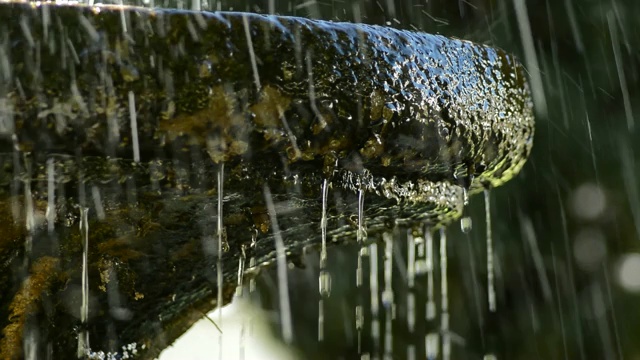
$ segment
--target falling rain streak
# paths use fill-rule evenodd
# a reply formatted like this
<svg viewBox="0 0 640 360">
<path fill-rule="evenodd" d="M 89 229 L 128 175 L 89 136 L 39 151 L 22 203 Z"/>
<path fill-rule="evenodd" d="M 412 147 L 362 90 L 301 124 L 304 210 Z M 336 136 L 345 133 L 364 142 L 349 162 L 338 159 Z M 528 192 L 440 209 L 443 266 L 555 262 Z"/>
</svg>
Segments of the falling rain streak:
<svg viewBox="0 0 640 360">
<path fill-rule="evenodd" d="M 324 178 L 321 189 L 322 197 L 322 207 L 321 230 L 321 247 L 319 263 L 320 264 L 319 287 L 320 301 L 319 299 L 318 326 L 318 341 L 324 341 L 325 319 L 324 310 L 324 299 L 330 295 L 331 285 L 331 274 L 326 270 L 327 262 L 327 250 L 326 246 L 327 228 L 327 202 L 329 186 L 328 180 Z"/>
<path fill-rule="evenodd" d="M 82 238 L 82 286 L 81 290 L 82 294 L 82 300 L 80 310 L 80 317 L 82 328 L 78 336 L 78 357 L 83 357 L 88 353 L 90 348 L 89 339 L 89 334 L 87 328 L 87 324 L 89 312 L 89 277 L 88 260 L 89 232 L 88 213 L 89 209 L 85 207 L 80 207 L 80 221 L 79 225 Z"/>
<path fill-rule="evenodd" d="M 490 199 L 490 191 L 487 189 L 484 190 L 485 214 L 486 218 L 486 243 L 487 265 L 487 287 L 489 310 L 494 313 L 497 309 L 496 304 L 496 299 L 494 279 L 494 248 L 492 234 L 491 212 Z"/>
<path fill-rule="evenodd" d="M 293 334 L 290 303 L 288 286 L 287 267 L 286 252 L 284 244 L 277 220 L 277 215 L 269 187 L 265 185 L 263 191 L 271 224 L 275 244 L 277 273 L 278 281 L 279 300 L 280 310 L 280 323 L 282 331 L 282 336 L 286 344 L 291 344 L 293 340 Z"/>
<path fill-rule="evenodd" d="M 217 277 L 217 296 L 218 318 L 218 326 L 222 326 L 222 315 L 223 293 L 223 253 L 224 245 L 223 247 L 224 235 L 223 219 L 224 185 L 224 163 L 220 163 L 217 173 L 217 216 L 216 214 L 217 222 L 217 267 L 216 271 Z M 219 346 L 219 359 L 223 359 L 223 340 L 222 333 L 218 334 Z"/>
<path fill-rule="evenodd" d="M 442 335 L 442 360 L 449 360 L 451 357 L 451 339 L 449 325 L 450 325 L 449 318 L 448 274 L 448 266 L 447 243 L 446 229 L 441 227 L 440 232 L 440 269 L 441 309 L 441 326 L 440 330 Z"/>
</svg>

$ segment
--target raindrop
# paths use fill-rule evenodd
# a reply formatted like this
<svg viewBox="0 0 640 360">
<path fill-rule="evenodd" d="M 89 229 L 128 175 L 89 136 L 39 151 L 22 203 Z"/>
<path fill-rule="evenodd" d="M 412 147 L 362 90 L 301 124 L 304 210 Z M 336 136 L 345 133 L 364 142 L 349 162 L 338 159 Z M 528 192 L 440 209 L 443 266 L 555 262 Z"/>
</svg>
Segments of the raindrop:
<svg viewBox="0 0 640 360">
<path fill-rule="evenodd" d="M 218 307 L 218 325 L 222 327 L 222 315 L 223 293 L 223 264 L 222 260 L 223 250 L 223 199 L 224 163 L 220 163 L 217 173 L 217 247 L 218 256 L 217 263 L 217 302 L 216 306 Z M 219 359 L 222 359 L 223 338 L 221 333 L 218 334 L 219 348 Z"/>
<path fill-rule="evenodd" d="M 598 228 L 587 227 L 582 229 L 576 234 L 573 246 L 573 254 L 576 260 L 576 262 L 583 270 L 592 271 L 599 269 L 607 254 L 606 238 L 602 231 Z"/>
<path fill-rule="evenodd" d="M 463 189 L 463 212 L 462 216 L 460 220 L 460 224 L 462 232 L 466 234 L 472 230 L 472 220 L 469 214 L 469 197 L 468 190 L 465 186 Z"/>
<path fill-rule="evenodd" d="M 425 338 L 425 349 L 426 355 L 428 360 L 435 360 L 438 358 L 439 350 L 439 345 L 440 339 L 439 334 L 435 333 L 428 333 Z"/>
<path fill-rule="evenodd" d="M 407 296 L 407 325 L 409 332 L 413 333 L 415 325 L 415 297 L 414 290 L 415 280 L 416 246 L 414 237 L 410 228 L 407 232 L 407 252 L 408 250 L 407 259 L 407 283 L 409 290 Z"/>
<path fill-rule="evenodd" d="M 491 210 L 490 203 L 490 190 L 485 188 L 484 193 L 486 225 L 486 240 L 487 262 L 488 303 L 490 312 L 495 312 L 497 307 L 496 304 L 496 295 L 494 281 L 494 249 L 492 235 Z"/>
<path fill-rule="evenodd" d="M 47 220 L 47 225 L 49 234 L 53 234 L 55 227 L 56 210 L 55 205 L 55 163 L 53 158 L 49 158 L 47 161 L 47 207 L 46 211 L 45 216 Z"/>
<path fill-rule="evenodd" d="M 570 199 L 572 212 L 580 218 L 587 220 L 595 220 L 605 213 L 607 200 L 604 192 L 598 185 L 591 183 L 584 183 L 577 188 L 572 194 Z"/>
<path fill-rule="evenodd" d="M 425 312 L 427 320 L 434 320 L 436 315 L 436 304 L 434 298 L 434 259 L 433 236 L 430 229 L 425 229 L 424 238 L 425 236 L 426 256 L 427 286 L 427 293 L 426 312 Z"/>
<path fill-rule="evenodd" d="M 244 245 L 242 245 L 242 252 L 238 259 L 238 267 L 237 280 L 235 296 L 239 298 L 240 297 L 242 296 L 243 288 L 243 280 L 245 261 L 245 254 Z"/>
<path fill-rule="evenodd" d="M 382 234 L 385 245 L 384 262 L 384 281 L 385 287 L 382 293 L 382 303 L 385 309 L 385 338 L 384 336 L 385 344 L 384 350 L 385 352 L 385 358 L 391 358 L 392 354 L 392 341 L 393 337 L 392 330 L 392 321 L 394 317 L 393 313 L 395 309 L 394 296 L 392 285 L 393 257 L 393 238 L 391 233 L 387 232 Z"/>
<path fill-rule="evenodd" d="M 282 237 L 277 220 L 277 216 L 270 190 L 266 184 L 264 187 L 264 194 L 275 242 L 276 258 L 276 266 L 277 270 L 280 310 L 280 316 L 283 338 L 286 344 L 291 344 L 293 340 L 293 336 L 290 301 L 289 297 L 287 271 L 285 246 Z"/>
<path fill-rule="evenodd" d="M 361 243 L 364 241 L 365 234 L 364 225 L 363 227 L 364 205 L 364 191 L 363 189 L 359 189 L 358 194 L 358 222 L 357 227 L 358 225 L 357 236 L 358 242 Z"/>
<path fill-rule="evenodd" d="M 449 317 L 448 306 L 449 302 L 448 295 L 447 262 L 447 244 L 446 229 L 441 227 L 440 232 L 440 260 L 441 290 L 441 321 L 442 343 L 442 355 L 444 360 L 449 360 L 451 353 L 451 340 L 449 332 Z"/>
<path fill-rule="evenodd" d="M 618 261 L 617 280 L 620 286 L 627 291 L 635 293 L 640 293 L 640 253 L 629 253 L 624 256 Z"/>
<path fill-rule="evenodd" d="M 242 16 L 243 24 L 250 58 L 254 80 L 255 85 L 258 92 L 261 90 L 261 85 L 257 67 L 256 56 L 254 50 L 250 29 L 248 16 Z"/>
<path fill-rule="evenodd" d="M 375 241 L 369 245 L 369 252 L 370 274 L 369 278 L 370 282 L 370 288 L 371 296 L 370 305 L 372 318 L 371 327 L 371 333 L 374 346 L 377 347 L 379 343 L 379 338 L 380 334 L 378 314 L 379 312 L 379 303 L 378 298 L 379 294 L 378 273 L 378 243 Z"/>
<path fill-rule="evenodd" d="M 137 118 L 136 114 L 135 97 L 133 91 L 128 91 L 129 106 L 130 124 L 132 136 L 133 156 L 134 162 L 139 163 L 140 161 L 140 156 L 138 135 Z"/>
</svg>

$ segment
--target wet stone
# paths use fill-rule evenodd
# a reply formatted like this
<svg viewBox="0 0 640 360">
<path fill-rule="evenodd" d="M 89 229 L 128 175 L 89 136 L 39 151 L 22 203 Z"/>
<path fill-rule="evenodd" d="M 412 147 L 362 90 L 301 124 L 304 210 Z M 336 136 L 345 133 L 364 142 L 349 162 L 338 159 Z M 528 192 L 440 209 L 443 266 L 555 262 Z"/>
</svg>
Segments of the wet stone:
<svg viewBox="0 0 640 360">
<path fill-rule="evenodd" d="M 127 344 L 138 344 L 139 357 L 152 358 L 208 309 L 229 302 L 237 288 L 239 260 L 249 258 L 246 280 L 262 266 L 275 262 L 274 214 L 288 254 L 298 253 L 306 246 L 321 247 L 321 218 L 328 246 L 380 233 L 393 226 L 426 223 L 437 228 L 462 216 L 460 173 L 473 180 L 463 187 L 473 194 L 505 183 L 519 171 L 531 150 L 533 134 L 532 101 L 522 65 L 502 50 L 441 36 L 374 26 L 250 14 L 191 12 L 127 7 L 21 3 L 0 3 L 0 40 L 0 65 L 0 212 L 3 234 L 0 244 L 0 273 L 15 274 L 0 280 L 0 328 L 3 333 L 0 357 L 21 357 L 23 327 L 28 317 L 46 318 L 47 327 L 34 351 L 44 354 L 47 342 L 55 343 L 53 359 L 76 353 L 80 334 L 93 349 L 115 349 Z M 340 206 L 329 200 L 323 213 L 323 180 L 340 194 Z M 127 308 L 130 319 L 118 322 L 108 314 L 112 308 Z M 42 303 L 43 294 L 62 299 L 60 304 Z M 269 189 L 275 215 L 265 203 L 265 188 Z M 329 276 L 320 280 L 321 290 L 329 295 Z M 66 309 L 83 303 L 81 318 Z M 109 294 L 111 287 L 119 294 L 117 304 Z M 223 165 L 222 185 L 216 180 Z M 83 289 L 78 296 L 69 289 Z"/>
</svg>

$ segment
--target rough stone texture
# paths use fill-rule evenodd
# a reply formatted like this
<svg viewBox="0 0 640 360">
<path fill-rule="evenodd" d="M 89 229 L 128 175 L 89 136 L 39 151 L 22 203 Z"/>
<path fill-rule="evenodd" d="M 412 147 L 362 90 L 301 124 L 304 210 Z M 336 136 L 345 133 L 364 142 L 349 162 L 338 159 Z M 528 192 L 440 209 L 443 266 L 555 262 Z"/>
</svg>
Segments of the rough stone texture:
<svg viewBox="0 0 640 360">
<path fill-rule="evenodd" d="M 217 286 L 217 174 L 224 163 L 224 239 L 228 249 L 223 255 L 225 303 L 232 297 L 240 257 L 264 264 L 274 260 L 271 227 L 262 189 L 269 186 L 291 262 L 307 247 L 319 244 L 322 180 L 331 181 L 328 227 L 329 242 L 354 241 L 358 190 L 364 191 L 367 229 L 370 235 L 394 223 L 430 222 L 436 227 L 461 216 L 463 187 L 471 192 L 504 183 L 519 171 L 531 149 L 533 130 L 532 105 L 523 69 L 513 57 L 498 49 L 445 37 L 373 26 L 237 13 L 198 13 L 108 6 L 96 7 L 0 3 L 0 131 L 1 135 L 0 212 L 9 236 L 0 240 L 1 269 L 0 292 L 16 295 L 39 257 L 54 256 L 56 273 L 38 293 L 42 301 L 29 300 L 28 314 L 17 314 L 26 332 L 33 325 L 40 330 L 41 353 L 52 341 L 54 358 L 68 356 L 77 342 L 69 333 L 78 323 L 82 244 L 78 206 L 89 208 L 90 339 L 92 347 L 111 350 L 133 341 L 146 344 L 149 357 L 173 341 L 215 297 Z M 15 329 L 16 323 L 7 317 L 13 296 L 2 296 L 0 306 L 0 327 Z M 131 131 L 133 114 L 138 131 Z"/>
</svg>

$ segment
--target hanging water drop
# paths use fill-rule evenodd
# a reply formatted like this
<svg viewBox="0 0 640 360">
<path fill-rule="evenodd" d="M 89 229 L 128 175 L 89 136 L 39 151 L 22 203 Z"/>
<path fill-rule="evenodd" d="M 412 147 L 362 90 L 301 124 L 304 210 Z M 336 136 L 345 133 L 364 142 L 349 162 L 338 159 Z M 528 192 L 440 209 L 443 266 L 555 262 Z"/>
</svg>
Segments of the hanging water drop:
<svg viewBox="0 0 640 360">
<path fill-rule="evenodd" d="M 469 214 L 469 197 L 467 188 L 465 187 L 463 190 L 463 211 L 462 216 L 460 220 L 461 231 L 466 234 L 472 230 L 472 220 Z"/>
<path fill-rule="evenodd" d="M 430 333 L 425 336 L 425 348 L 426 356 L 427 360 L 435 360 L 438 358 L 439 350 L 439 346 L 440 338 L 438 333 Z"/>
<path fill-rule="evenodd" d="M 359 189 L 358 194 L 358 222 L 357 239 L 360 244 L 364 241 L 365 236 L 365 232 L 363 224 L 364 208 L 364 191 L 363 189 Z"/>
</svg>

